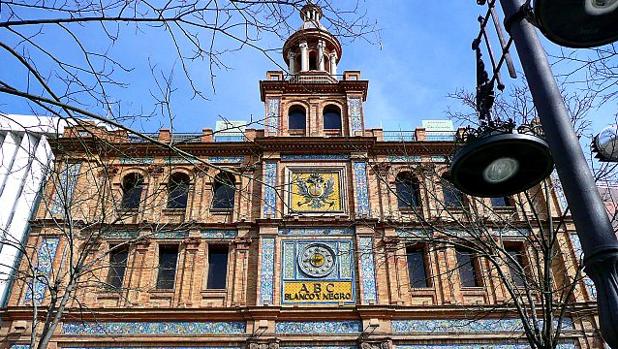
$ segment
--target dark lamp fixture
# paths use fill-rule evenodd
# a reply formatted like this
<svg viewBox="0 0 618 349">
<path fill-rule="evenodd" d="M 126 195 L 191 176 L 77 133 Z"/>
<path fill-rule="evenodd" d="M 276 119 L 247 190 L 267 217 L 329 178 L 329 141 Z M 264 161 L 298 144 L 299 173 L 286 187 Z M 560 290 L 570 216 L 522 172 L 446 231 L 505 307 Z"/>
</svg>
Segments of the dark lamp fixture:
<svg viewBox="0 0 618 349">
<path fill-rule="evenodd" d="M 477 138 L 469 142 L 455 153 L 450 167 L 449 179 L 457 189 L 469 195 L 480 197 L 495 197 L 512 195 L 530 188 L 539 183 L 549 175 L 553 169 L 553 162 L 548 145 L 544 140 L 535 135 L 515 133 L 494 132 Z"/>
<path fill-rule="evenodd" d="M 618 40 L 618 0 L 534 0 L 534 20 L 539 28 L 548 39 L 559 45 L 575 48 L 589 48 L 611 43 Z"/>
<path fill-rule="evenodd" d="M 618 125 L 611 125 L 603 130 L 596 136 L 594 137 L 592 147 L 593 151 L 597 153 L 597 157 L 600 161 L 609 162 L 618 162 Z"/>
</svg>

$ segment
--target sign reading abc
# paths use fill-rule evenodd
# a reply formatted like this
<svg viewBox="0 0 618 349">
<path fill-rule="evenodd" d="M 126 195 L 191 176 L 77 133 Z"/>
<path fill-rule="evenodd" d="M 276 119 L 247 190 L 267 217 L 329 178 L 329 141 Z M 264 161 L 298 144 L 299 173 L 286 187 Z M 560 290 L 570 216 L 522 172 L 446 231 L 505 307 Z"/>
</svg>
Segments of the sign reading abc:
<svg viewBox="0 0 618 349">
<path fill-rule="evenodd" d="M 284 283 L 283 297 L 283 301 L 287 303 L 331 303 L 352 302 L 354 299 L 352 289 L 352 281 L 319 281 L 315 282 L 309 281 L 288 281 Z"/>
</svg>

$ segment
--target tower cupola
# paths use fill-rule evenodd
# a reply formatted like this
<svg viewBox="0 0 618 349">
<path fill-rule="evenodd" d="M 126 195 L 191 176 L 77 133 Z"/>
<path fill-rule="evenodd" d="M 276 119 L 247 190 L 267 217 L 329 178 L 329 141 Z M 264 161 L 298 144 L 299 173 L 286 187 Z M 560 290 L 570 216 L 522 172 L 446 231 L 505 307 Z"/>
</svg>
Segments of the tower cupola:
<svg viewBox="0 0 618 349">
<path fill-rule="evenodd" d="M 294 78 L 304 75 L 312 75 L 329 76 L 333 78 L 337 75 L 337 66 L 342 54 L 341 44 L 320 22 L 323 15 L 321 8 L 313 4 L 308 4 L 301 9 L 300 13 L 303 23 L 299 30 L 290 36 L 286 41 L 283 48 L 283 55 L 288 67 L 288 71 L 291 77 Z"/>
</svg>

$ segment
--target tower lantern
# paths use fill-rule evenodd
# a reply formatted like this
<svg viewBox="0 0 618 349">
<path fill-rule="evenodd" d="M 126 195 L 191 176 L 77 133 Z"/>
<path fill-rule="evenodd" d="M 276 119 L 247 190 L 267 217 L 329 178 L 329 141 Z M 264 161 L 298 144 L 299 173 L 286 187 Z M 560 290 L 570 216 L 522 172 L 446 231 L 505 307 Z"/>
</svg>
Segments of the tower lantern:
<svg viewBox="0 0 618 349">
<path fill-rule="evenodd" d="M 300 15 L 303 23 L 299 30 L 292 34 L 285 43 L 283 49 L 283 57 L 288 66 L 289 79 L 326 78 L 334 79 L 337 74 L 337 66 L 342 54 L 341 43 L 320 23 L 323 13 L 320 7 L 312 4 L 304 6 L 300 11 Z"/>
</svg>

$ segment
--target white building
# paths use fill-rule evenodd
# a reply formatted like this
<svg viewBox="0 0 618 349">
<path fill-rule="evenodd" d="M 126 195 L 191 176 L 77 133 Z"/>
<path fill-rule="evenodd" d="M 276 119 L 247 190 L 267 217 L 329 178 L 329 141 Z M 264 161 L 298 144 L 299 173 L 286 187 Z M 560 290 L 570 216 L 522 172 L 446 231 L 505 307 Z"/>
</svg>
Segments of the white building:
<svg viewBox="0 0 618 349">
<path fill-rule="evenodd" d="M 16 247 L 25 239 L 28 231 L 30 218 L 37 205 L 39 191 L 46 177 L 53 160 L 53 156 L 47 139 L 62 133 L 64 128 L 64 120 L 54 117 L 43 117 L 27 115 L 0 114 L 0 307 L 4 306 L 14 266 L 19 256 L 19 251 Z"/>
</svg>

